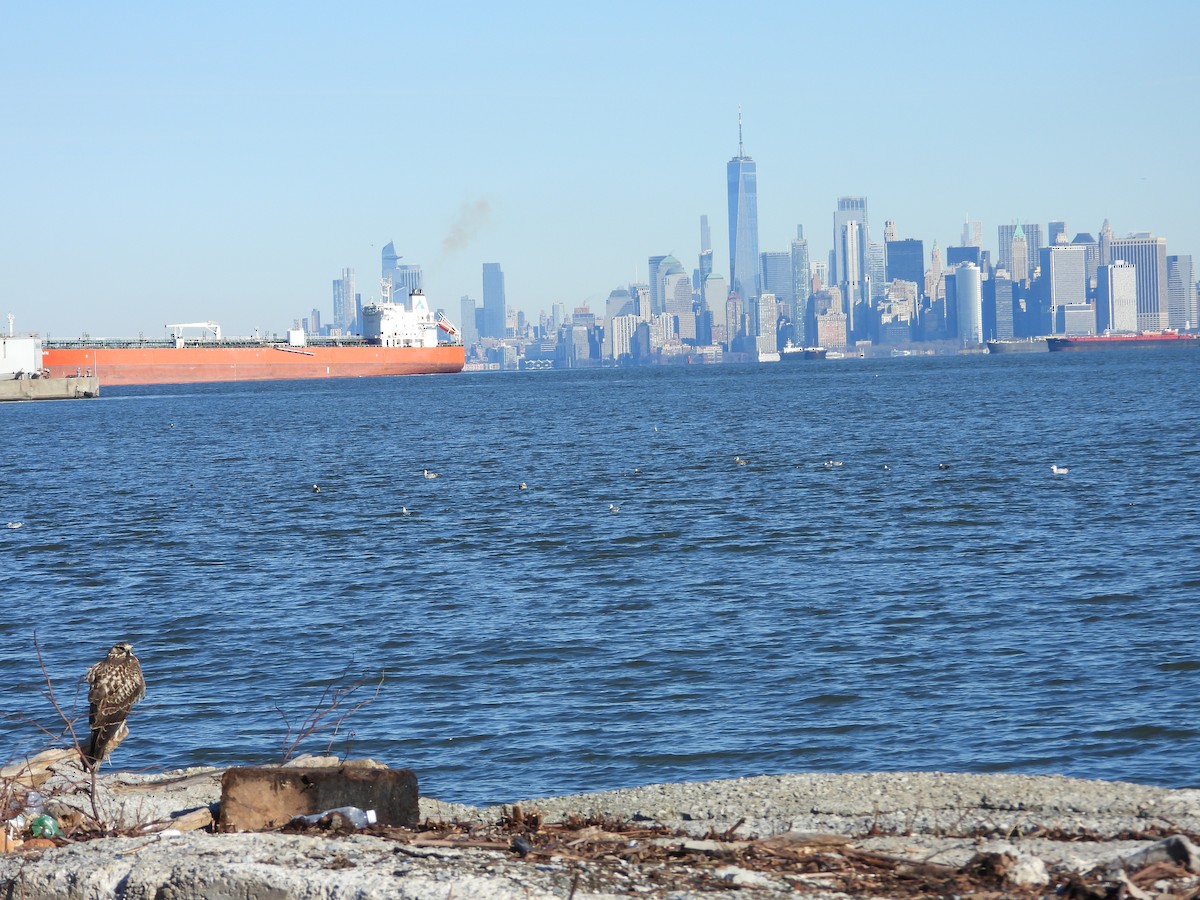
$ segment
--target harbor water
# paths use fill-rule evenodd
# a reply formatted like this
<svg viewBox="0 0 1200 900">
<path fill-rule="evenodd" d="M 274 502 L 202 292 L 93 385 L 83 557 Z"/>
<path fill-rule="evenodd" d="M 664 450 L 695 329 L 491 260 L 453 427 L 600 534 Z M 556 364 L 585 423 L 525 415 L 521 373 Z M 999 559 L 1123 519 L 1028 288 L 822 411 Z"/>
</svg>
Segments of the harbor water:
<svg viewBox="0 0 1200 900">
<path fill-rule="evenodd" d="M 368 756 L 417 772 L 423 795 L 479 804 L 660 782 L 808 771 L 923 770 L 1042 773 L 1196 787 L 1200 727 L 1200 639 L 1193 624 L 1200 596 L 1200 422 L 1196 354 L 1132 352 L 842 360 L 754 366 L 709 366 L 106 389 L 97 402 L 0 406 L 5 461 L 0 487 L 0 763 L 43 748 L 62 724 L 45 691 L 86 731 L 85 669 L 121 639 L 133 643 L 149 687 L 111 764 L 141 770 L 276 762 L 299 737 L 298 751 Z"/>
</svg>

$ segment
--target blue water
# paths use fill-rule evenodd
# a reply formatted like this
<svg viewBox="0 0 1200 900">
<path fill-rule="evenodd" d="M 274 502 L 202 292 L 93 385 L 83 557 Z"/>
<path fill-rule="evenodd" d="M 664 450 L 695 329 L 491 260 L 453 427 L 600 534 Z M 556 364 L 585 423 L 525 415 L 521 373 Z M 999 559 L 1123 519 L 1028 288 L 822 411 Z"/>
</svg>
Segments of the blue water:
<svg viewBox="0 0 1200 900">
<path fill-rule="evenodd" d="M 335 730 L 327 717 L 299 749 L 368 756 L 417 771 L 423 794 L 476 804 L 657 782 L 797 771 L 925 770 L 1038 772 L 1194 787 L 1200 729 L 1200 638 L 1194 625 L 1200 582 L 1198 357 L 1189 353 L 1106 354 L 849 360 L 752 367 L 701 367 L 258 384 L 106 389 L 101 400 L 0 405 L 5 466 L 0 481 L 0 530 L 0 761 L 45 745 L 32 722 L 57 728 L 35 654 L 35 635 L 61 704 L 86 714 L 78 677 L 118 639 L 133 642 L 149 685 L 113 764 L 135 769 L 272 762 L 328 688 L 361 675 L 383 676 L 344 698 L 340 713 L 368 700 Z"/>
</svg>

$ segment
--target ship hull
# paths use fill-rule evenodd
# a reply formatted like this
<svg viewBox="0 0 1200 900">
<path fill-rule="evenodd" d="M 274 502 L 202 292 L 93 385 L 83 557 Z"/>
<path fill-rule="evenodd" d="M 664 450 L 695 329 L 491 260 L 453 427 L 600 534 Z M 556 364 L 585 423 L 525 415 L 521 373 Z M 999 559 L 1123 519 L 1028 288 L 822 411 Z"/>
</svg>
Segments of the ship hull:
<svg viewBox="0 0 1200 900">
<path fill-rule="evenodd" d="M 994 354 L 1005 353 L 1047 353 L 1048 347 L 1046 340 L 1042 338 L 1034 339 L 999 339 L 986 341 L 987 352 Z"/>
<path fill-rule="evenodd" d="M 1200 347 L 1200 338 L 1194 335 L 1169 332 L 1150 334 L 1111 335 L 1076 337 L 1047 337 L 1047 349 L 1051 352 L 1078 352 L 1107 351 L 1125 349 L 1172 349 Z"/>
<path fill-rule="evenodd" d="M 263 344 L 233 347 L 208 346 L 168 347 L 43 347 L 43 365 L 53 377 L 62 378 L 85 374 L 95 376 L 104 387 L 119 385 L 144 385 L 365 377 L 455 373 L 461 371 L 466 360 L 462 345 L 440 345 L 436 347 L 314 346 L 295 348 Z"/>
</svg>

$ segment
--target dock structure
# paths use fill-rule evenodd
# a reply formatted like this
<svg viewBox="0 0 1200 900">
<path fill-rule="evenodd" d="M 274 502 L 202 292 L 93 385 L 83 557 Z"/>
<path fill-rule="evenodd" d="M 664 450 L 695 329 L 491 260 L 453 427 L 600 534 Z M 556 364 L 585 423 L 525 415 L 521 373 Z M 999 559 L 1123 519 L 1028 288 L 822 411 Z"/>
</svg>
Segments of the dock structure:
<svg viewBox="0 0 1200 900">
<path fill-rule="evenodd" d="M 35 377 L 23 375 L 6 379 L 0 374 L 0 401 L 31 400 L 84 399 L 97 398 L 100 394 L 99 379 L 93 375 L 60 378 L 50 377 Z"/>
</svg>

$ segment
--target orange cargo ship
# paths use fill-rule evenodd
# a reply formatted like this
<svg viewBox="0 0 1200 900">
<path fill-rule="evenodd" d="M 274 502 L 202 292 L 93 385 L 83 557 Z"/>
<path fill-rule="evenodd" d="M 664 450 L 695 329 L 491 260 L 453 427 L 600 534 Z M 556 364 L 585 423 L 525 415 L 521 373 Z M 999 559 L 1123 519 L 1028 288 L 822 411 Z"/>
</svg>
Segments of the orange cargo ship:
<svg viewBox="0 0 1200 900">
<path fill-rule="evenodd" d="M 96 376 L 102 386 L 308 379 L 452 373 L 462 371 L 466 354 L 461 342 L 439 343 L 438 331 L 454 339 L 458 332 L 444 317 L 432 315 L 420 291 L 410 294 L 410 306 L 394 303 L 389 299 L 363 307 L 364 338 L 311 340 L 300 331 L 291 331 L 287 341 L 222 339 L 216 323 L 168 326 L 181 332 L 184 327 L 203 327 L 213 332 L 213 338 L 185 339 L 180 332 L 168 340 L 108 340 L 44 341 L 41 364 L 51 377 Z"/>
</svg>

